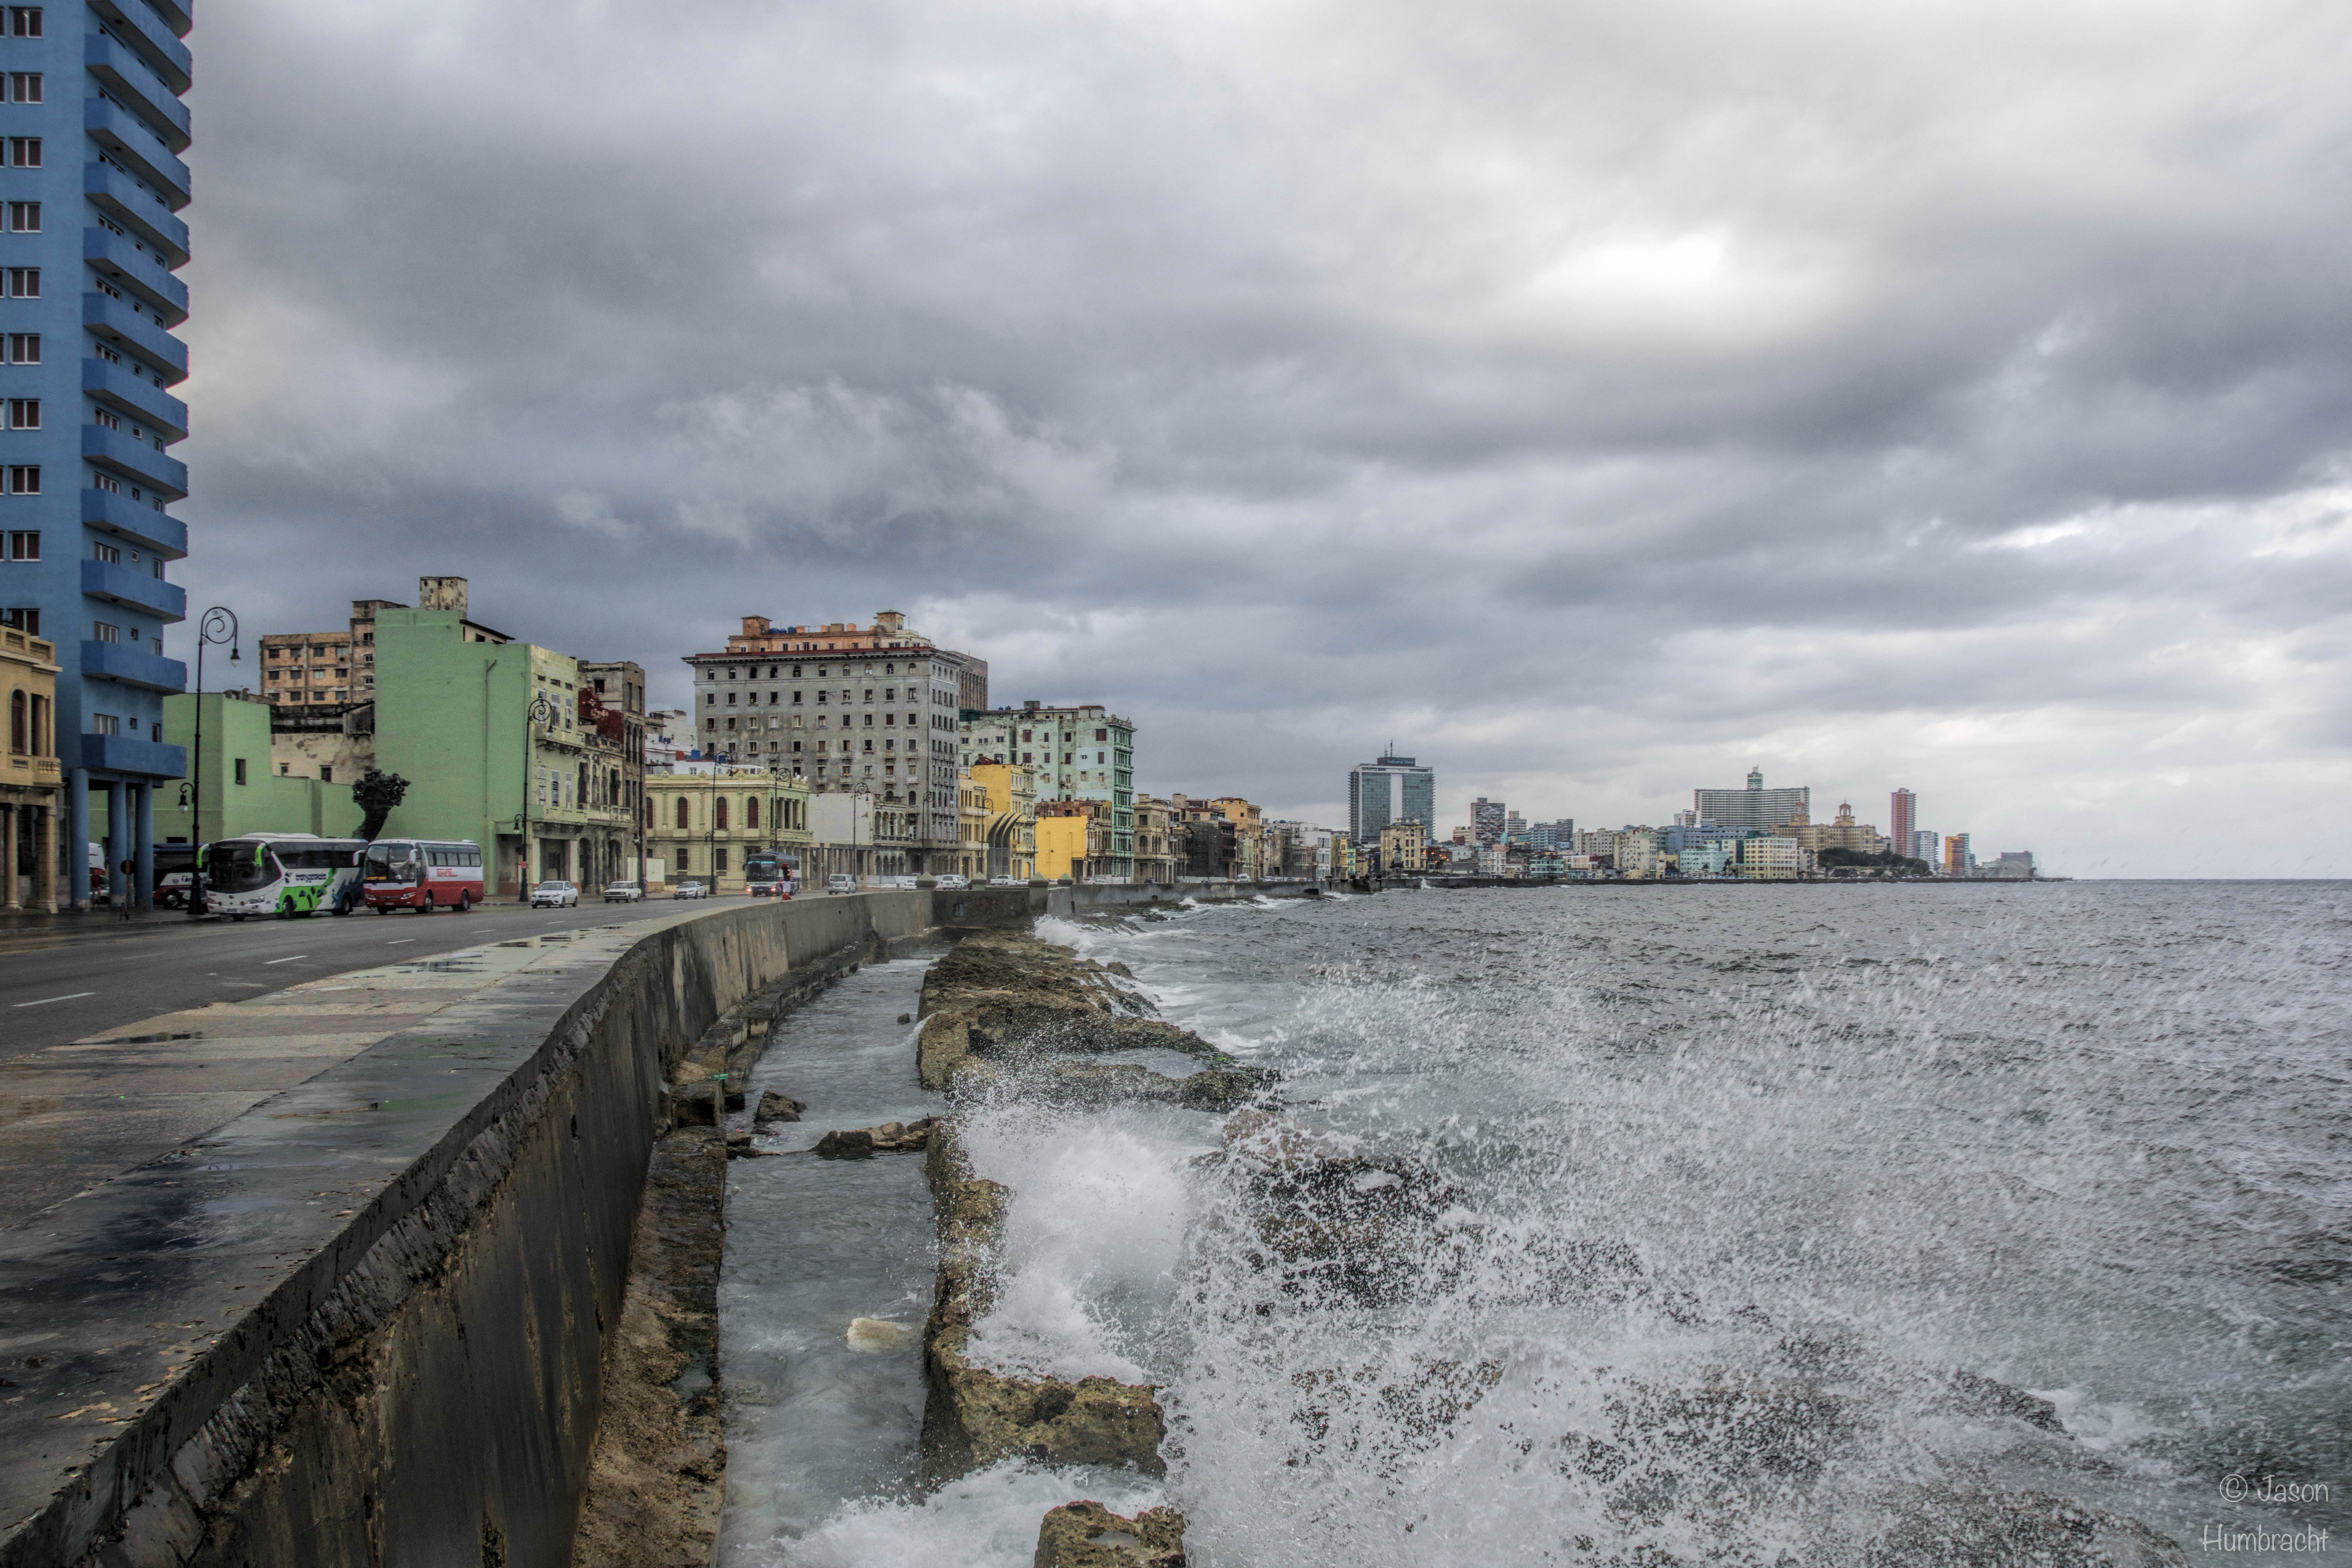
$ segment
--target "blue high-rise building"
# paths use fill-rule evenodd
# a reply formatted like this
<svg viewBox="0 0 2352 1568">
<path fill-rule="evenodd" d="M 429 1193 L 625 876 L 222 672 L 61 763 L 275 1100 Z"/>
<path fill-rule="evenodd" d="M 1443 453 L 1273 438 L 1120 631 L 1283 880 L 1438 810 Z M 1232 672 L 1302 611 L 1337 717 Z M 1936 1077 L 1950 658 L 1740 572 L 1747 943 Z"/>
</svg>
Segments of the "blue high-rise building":
<svg viewBox="0 0 2352 1568">
<path fill-rule="evenodd" d="M 112 866 L 136 858 L 141 885 L 149 885 L 155 789 L 185 774 L 184 749 L 163 742 L 163 696 L 185 689 L 185 664 L 163 656 L 163 628 L 184 619 L 184 591 L 167 581 L 167 564 L 185 557 L 185 526 L 166 510 L 187 494 L 185 467 L 167 451 L 187 434 L 186 406 L 168 390 L 186 376 L 186 349 L 171 331 L 186 318 L 186 289 L 173 272 L 188 259 L 189 172 L 178 155 L 190 142 L 190 115 L 180 96 L 190 85 L 190 0 L 74 0 L 68 4 L 0 5 L 0 617 L 54 642 L 60 664 L 55 723 L 70 823 L 65 889 L 77 905 L 89 900 L 80 845 L 103 841 L 116 898 L 125 895 Z"/>
</svg>

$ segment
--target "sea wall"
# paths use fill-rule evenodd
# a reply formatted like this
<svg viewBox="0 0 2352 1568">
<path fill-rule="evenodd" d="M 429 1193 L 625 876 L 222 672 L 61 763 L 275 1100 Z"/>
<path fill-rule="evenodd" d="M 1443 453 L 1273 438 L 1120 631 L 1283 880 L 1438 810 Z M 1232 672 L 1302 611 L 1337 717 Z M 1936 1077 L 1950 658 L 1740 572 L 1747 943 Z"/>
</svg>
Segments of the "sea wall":
<svg viewBox="0 0 2352 1568">
<path fill-rule="evenodd" d="M 394 1032 L 176 1152 L 75 1197 L 0 1247 L 2 1331 L 40 1350 L 12 1362 L 0 1421 L 0 1568 L 84 1563 L 562 1564 L 569 1561 L 600 1415 L 605 1356 L 619 1331 L 652 1153 L 676 1119 L 673 1089 L 717 1024 L 803 975 L 929 931 L 1024 925 L 1039 912 L 1300 891 L 1206 883 L 1153 889 L 1095 886 L 885 892 L 680 912 L 582 938 L 577 963 L 499 982 L 427 1022 Z"/>
<path fill-rule="evenodd" d="M 14 1409 L 0 1412 L 0 1469 L 13 1476 L 0 1517 L 0 1568 L 79 1563 L 561 1564 L 567 1561 L 600 1403 L 601 1350 L 617 1324 L 650 1151 L 671 1117 L 667 1082 L 685 1053 L 730 1008 L 846 950 L 916 936 L 934 923 L 929 892 L 894 892 L 697 910 L 627 929 L 569 969 L 520 975 L 415 1028 L 400 1031 L 216 1130 L 190 1149 L 73 1199 L 7 1249 L 11 1322 L 47 1324 L 41 1353 L 10 1371 Z M 1024 921 L 1046 900 L 1029 889 L 964 894 L 960 924 Z"/>
</svg>

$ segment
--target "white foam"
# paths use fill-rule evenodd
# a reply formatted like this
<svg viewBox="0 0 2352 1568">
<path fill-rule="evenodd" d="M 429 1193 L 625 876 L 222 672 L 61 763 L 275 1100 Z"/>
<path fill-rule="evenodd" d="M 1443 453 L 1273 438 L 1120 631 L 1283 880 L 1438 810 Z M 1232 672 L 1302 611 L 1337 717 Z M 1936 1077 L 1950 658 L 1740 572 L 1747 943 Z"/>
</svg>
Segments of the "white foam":
<svg viewBox="0 0 2352 1568">
<path fill-rule="evenodd" d="M 1184 1163 L 1210 1147 L 1196 1115 L 1134 1110 L 1066 1118 L 1014 1109 L 973 1114 L 962 1134 L 975 1172 L 1012 1189 L 993 1307 L 974 1327 L 970 1352 L 978 1364 L 1006 1373 L 1067 1378 L 1103 1375 L 1131 1383 L 1150 1381 L 1136 1350 L 1145 1321 L 1170 1295 L 1192 1209 Z"/>
<path fill-rule="evenodd" d="M 1160 1501 L 1160 1485 L 1126 1473 L 1097 1470 L 1055 1470 L 1010 1460 L 950 1483 L 918 1501 L 863 1500 L 848 1505 L 798 1541 L 778 1540 L 758 1561 L 780 1568 L 1028 1568 L 1034 1559 L 1040 1522 L 1050 1509 L 1082 1498 L 1100 1501 L 1114 1513 L 1129 1517 Z"/>
</svg>

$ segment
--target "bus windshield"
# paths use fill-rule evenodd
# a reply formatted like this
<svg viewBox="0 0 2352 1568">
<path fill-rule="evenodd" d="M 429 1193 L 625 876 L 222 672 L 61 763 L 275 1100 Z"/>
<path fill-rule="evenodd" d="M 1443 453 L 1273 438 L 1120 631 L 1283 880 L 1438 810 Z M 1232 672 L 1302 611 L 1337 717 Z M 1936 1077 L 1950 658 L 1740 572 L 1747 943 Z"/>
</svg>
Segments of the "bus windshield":
<svg viewBox="0 0 2352 1568">
<path fill-rule="evenodd" d="M 745 857 L 745 873 L 746 880 L 763 881 L 793 879 L 797 870 L 796 858 L 770 851 L 755 851 Z"/>
<path fill-rule="evenodd" d="M 415 843 L 395 841 L 373 843 L 367 847 L 364 863 L 364 880 L 369 883 L 415 883 L 420 880 L 422 857 Z"/>
<path fill-rule="evenodd" d="M 364 841 L 353 839 L 277 844 L 271 847 L 280 865 L 289 869 L 338 869 L 352 867 L 357 855 L 364 847 Z"/>
<path fill-rule="evenodd" d="M 204 874 L 208 886 L 224 892 L 254 891 L 278 879 L 280 872 L 268 843 L 253 840 L 228 840 L 209 844 L 204 851 Z"/>
</svg>

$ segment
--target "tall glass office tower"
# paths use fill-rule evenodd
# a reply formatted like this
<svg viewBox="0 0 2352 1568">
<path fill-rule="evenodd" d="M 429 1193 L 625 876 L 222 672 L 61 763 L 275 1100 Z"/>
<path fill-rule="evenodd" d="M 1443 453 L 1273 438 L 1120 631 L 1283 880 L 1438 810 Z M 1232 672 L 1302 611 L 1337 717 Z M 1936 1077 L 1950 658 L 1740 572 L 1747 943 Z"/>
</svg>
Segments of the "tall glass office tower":
<svg viewBox="0 0 2352 1568">
<path fill-rule="evenodd" d="M 168 450 L 187 434 L 186 406 L 167 390 L 186 376 L 186 349 L 171 331 L 186 318 L 186 289 L 173 272 L 188 259 L 189 172 L 178 155 L 190 142 L 188 33 L 193 0 L 76 0 L 69 4 L 0 5 L 0 618 L 55 642 L 59 664 L 55 722 L 70 822 L 65 889 L 78 906 L 89 901 L 80 845 L 102 840 L 115 897 L 124 896 L 117 864 L 133 858 L 141 885 L 150 886 L 155 789 L 185 774 L 184 749 L 163 742 L 163 696 L 184 689 L 185 665 L 163 656 L 163 628 L 184 619 L 184 593 L 167 580 L 166 565 L 185 557 L 185 527 L 166 509 L 186 495 L 186 468 Z"/>
<path fill-rule="evenodd" d="M 1349 842 L 1377 847 L 1381 832 L 1392 822 L 1412 819 L 1422 823 L 1425 837 L 1433 837 L 1433 770 L 1418 764 L 1413 757 L 1389 754 L 1350 770 L 1349 783 Z"/>
</svg>

